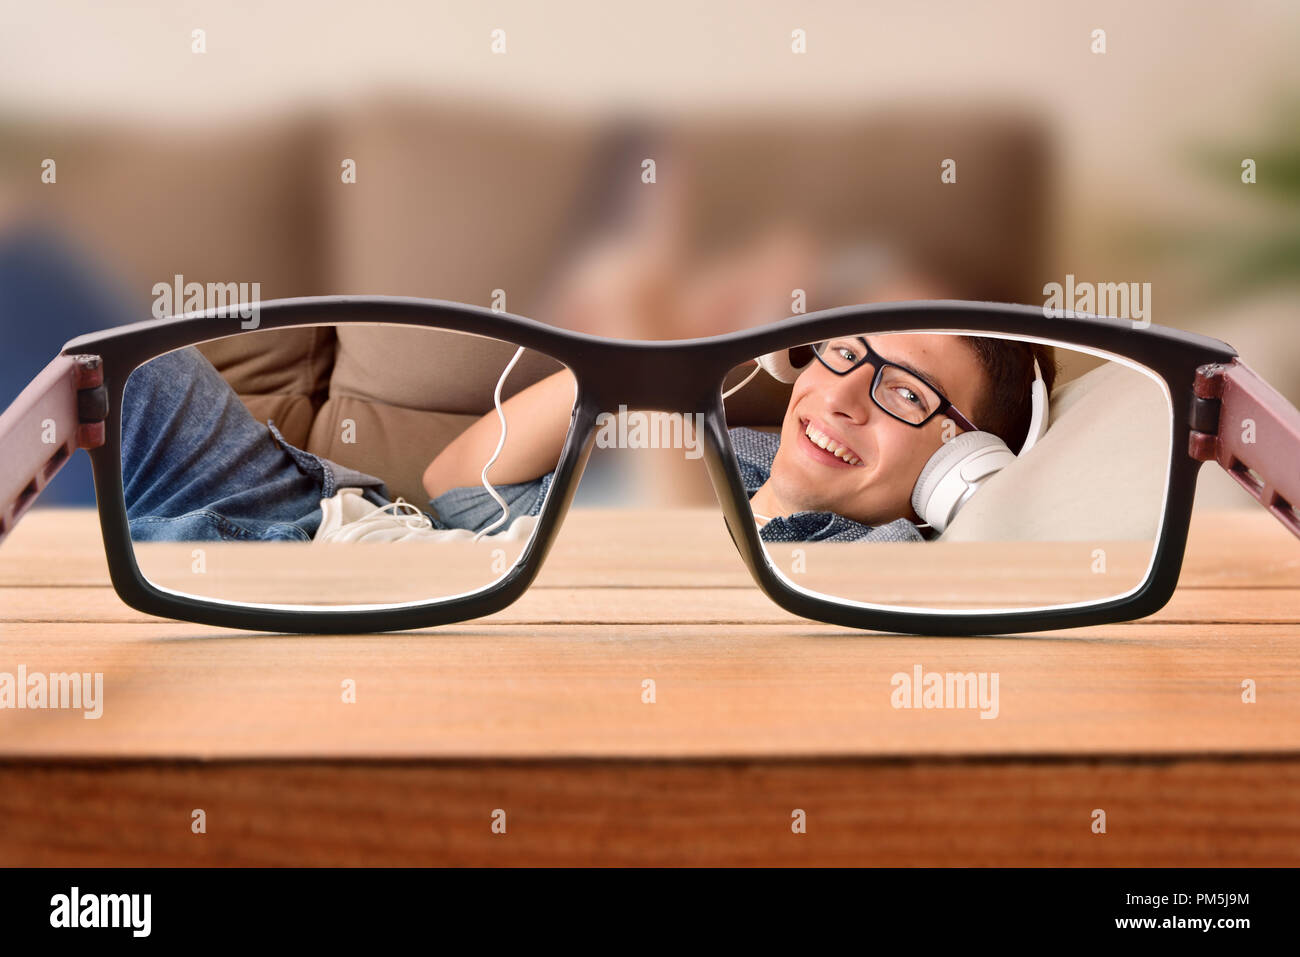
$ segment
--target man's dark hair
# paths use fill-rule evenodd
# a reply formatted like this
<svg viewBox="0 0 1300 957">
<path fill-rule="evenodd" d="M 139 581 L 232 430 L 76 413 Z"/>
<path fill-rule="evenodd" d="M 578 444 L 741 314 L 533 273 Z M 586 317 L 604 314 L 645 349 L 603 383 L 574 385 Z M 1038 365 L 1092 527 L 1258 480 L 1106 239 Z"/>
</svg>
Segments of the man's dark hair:
<svg viewBox="0 0 1300 957">
<path fill-rule="evenodd" d="M 1031 386 L 1034 380 L 1033 361 L 1037 359 L 1049 396 L 1054 386 L 1058 371 L 1054 348 L 1040 344 L 979 336 L 965 336 L 991 383 L 992 389 L 984 393 L 979 407 L 968 414 L 980 430 L 993 433 L 1003 440 L 1012 451 L 1018 453 L 1026 437 L 1032 413 Z"/>
</svg>

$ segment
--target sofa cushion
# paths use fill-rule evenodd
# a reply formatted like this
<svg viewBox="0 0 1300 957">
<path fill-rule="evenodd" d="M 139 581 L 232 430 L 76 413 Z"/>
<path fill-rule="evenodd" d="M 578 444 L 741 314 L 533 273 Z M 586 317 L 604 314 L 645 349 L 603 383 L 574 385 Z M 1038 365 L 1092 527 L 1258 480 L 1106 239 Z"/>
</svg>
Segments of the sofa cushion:
<svg viewBox="0 0 1300 957">
<path fill-rule="evenodd" d="M 356 163 L 356 183 L 338 186 L 338 159 L 332 159 L 335 183 L 318 194 L 328 229 L 329 259 L 328 286 L 318 292 L 366 292 L 434 298 L 489 306 L 495 289 L 505 290 L 507 311 L 538 318 L 545 285 L 574 241 L 575 216 L 590 203 L 589 161 L 600 134 L 596 121 L 562 113 L 460 99 L 419 102 L 396 99 L 380 99 L 340 110 L 333 118 L 323 156 L 352 158 Z"/>
<path fill-rule="evenodd" d="M 493 395 L 497 381 L 517 348 L 499 340 L 453 332 L 396 326 L 356 326 L 338 326 L 338 345 L 327 401 L 319 408 L 306 447 L 309 451 L 384 479 L 391 494 L 417 503 L 425 501 L 421 479 L 428 462 L 473 421 L 494 408 Z M 557 360 L 527 350 L 515 365 L 501 392 L 503 400 L 564 367 Z"/>
<path fill-rule="evenodd" d="M 42 222 L 67 231 L 83 248 L 94 250 L 101 266 L 121 279 L 117 289 L 137 319 L 148 319 L 155 300 L 154 285 L 181 275 L 185 281 L 260 283 L 260 299 L 320 294 L 330 237 L 321 212 L 321 196 L 338 182 L 337 164 L 322 163 L 318 121 L 305 114 L 298 117 L 267 117 L 254 121 L 232 119 L 182 128 L 171 122 L 140 123 L 114 118 L 62 126 L 47 124 L 5 129 L 0 136 L 0 153 L 20 156 L 22 175 L 11 181 Z M 57 188 L 26 171 L 43 157 L 57 157 Z"/>
<path fill-rule="evenodd" d="M 260 331 L 201 343 L 198 348 L 244 401 L 255 418 L 265 422 L 272 418 L 288 442 L 300 447 L 306 447 L 314 415 L 327 396 L 335 352 L 334 327 L 323 326 Z"/>
<path fill-rule="evenodd" d="M 329 385 L 330 397 L 350 396 L 405 409 L 480 415 L 492 409 L 495 385 L 518 347 L 500 340 L 460 333 L 400 326 L 356 325 L 338 327 L 338 349 Z M 564 367 L 557 361 L 534 351 L 526 351 L 512 370 L 502 390 L 503 400 Z"/>
<path fill-rule="evenodd" d="M 317 414 L 307 445 L 310 451 L 343 465 L 377 476 L 385 481 L 390 495 L 424 506 L 428 499 L 421 484 L 424 468 L 444 447 L 477 419 L 477 415 L 411 409 L 350 396 L 332 396 Z"/>
<path fill-rule="evenodd" d="M 941 537 L 945 541 L 1061 541 L 1154 540 L 1163 512 L 1172 417 L 1163 389 L 1147 375 L 1112 360 L 1057 388 L 1052 395 L 1048 430 L 1032 450 L 995 475 L 964 506 Z"/>
</svg>

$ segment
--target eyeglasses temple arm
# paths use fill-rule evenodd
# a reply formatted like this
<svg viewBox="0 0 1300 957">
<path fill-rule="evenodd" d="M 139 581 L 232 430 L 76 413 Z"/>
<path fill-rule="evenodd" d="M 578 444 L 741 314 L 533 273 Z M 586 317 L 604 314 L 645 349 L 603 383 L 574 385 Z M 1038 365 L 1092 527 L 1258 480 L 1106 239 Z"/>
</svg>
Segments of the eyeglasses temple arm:
<svg viewBox="0 0 1300 957">
<path fill-rule="evenodd" d="M 1199 367 L 1194 382 L 1189 453 L 1197 461 L 1215 461 L 1295 535 L 1300 538 L 1300 431 L 1300 411 L 1237 357 L 1229 363 L 1213 363 Z"/>
<path fill-rule="evenodd" d="M 964 431 L 969 432 L 978 431 L 977 427 L 954 406 L 950 404 L 945 414 L 949 418 Z"/>
<path fill-rule="evenodd" d="M 99 356 L 61 354 L 48 364 L 0 416 L 0 543 L 4 540 L 20 518 L 78 448 L 94 448 L 104 444 L 108 400 Z"/>
</svg>

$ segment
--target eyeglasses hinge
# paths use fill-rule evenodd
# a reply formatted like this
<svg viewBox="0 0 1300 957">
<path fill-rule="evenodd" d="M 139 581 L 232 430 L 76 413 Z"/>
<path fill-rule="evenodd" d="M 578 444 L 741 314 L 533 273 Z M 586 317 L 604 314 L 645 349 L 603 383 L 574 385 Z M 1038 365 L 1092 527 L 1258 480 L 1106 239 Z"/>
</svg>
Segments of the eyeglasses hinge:
<svg viewBox="0 0 1300 957">
<path fill-rule="evenodd" d="M 78 413 L 77 446 L 86 449 L 97 448 L 105 444 L 105 423 L 108 416 L 108 394 L 103 382 L 103 371 L 101 357 L 93 355 L 75 355 L 70 357 L 74 363 Z"/>
<path fill-rule="evenodd" d="M 1225 367 L 1222 363 L 1211 363 L 1198 368 L 1193 384 L 1189 418 L 1190 426 L 1188 454 L 1198 461 L 1215 461 L 1217 457 L 1219 424 Z"/>
</svg>

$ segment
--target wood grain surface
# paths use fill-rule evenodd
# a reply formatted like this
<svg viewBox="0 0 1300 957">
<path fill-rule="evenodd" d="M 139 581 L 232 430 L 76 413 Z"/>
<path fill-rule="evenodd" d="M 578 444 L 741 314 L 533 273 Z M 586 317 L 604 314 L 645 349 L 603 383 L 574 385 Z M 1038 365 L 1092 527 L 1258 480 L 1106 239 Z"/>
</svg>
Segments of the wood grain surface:
<svg viewBox="0 0 1300 957">
<path fill-rule="evenodd" d="M 92 513 L 37 509 L 0 549 L 0 672 L 103 672 L 104 716 L 88 721 L 77 711 L 0 710 L 0 864 L 1224 864 L 1300 864 L 1300 547 L 1264 512 L 1198 513 L 1178 593 L 1163 611 L 1140 622 L 1000 638 L 953 639 L 866 633 L 804 621 L 777 608 L 753 585 L 715 510 L 573 512 L 536 586 L 515 605 L 487 619 L 401 634 L 324 637 L 243 633 L 152 618 L 125 607 L 112 591 Z M 891 705 L 891 675 L 923 671 L 997 673 L 998 717 L 986 721 L 973 709 L 898 709 Z M 206 811 L 207 834 L 191 833 L 193 809 Z M 807 812 L 807 834 L 791 832 L 794 809 Z M 1106 811 L 1107 833 L 1092 832 L 1095 810 Z M 495 810 L 506 812 L 506 834 L 491 831 Z M 356 703 L 343 702 L 343 682 L 355 681 Z M 1254 682 L 1256 702 L 1242 702 L 1245 681 Z M 654 681 L 655 703 L 643 701 L 645 680 Z"/>
</svg>

